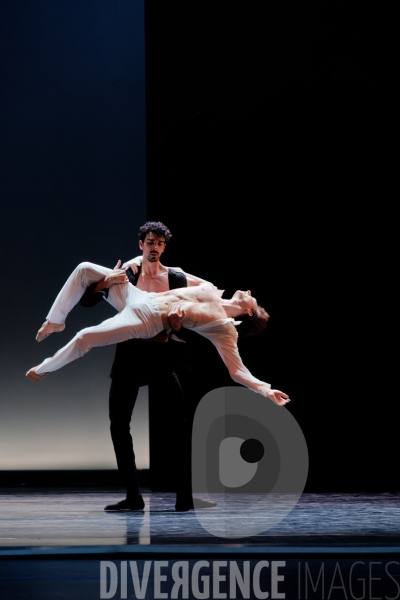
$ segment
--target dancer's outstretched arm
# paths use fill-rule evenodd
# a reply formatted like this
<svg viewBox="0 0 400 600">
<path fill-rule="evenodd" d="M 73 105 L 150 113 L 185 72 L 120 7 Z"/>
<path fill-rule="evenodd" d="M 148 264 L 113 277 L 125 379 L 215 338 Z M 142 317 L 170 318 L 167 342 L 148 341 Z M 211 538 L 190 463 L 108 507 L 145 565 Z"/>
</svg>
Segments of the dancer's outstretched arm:
<svg viewBox="0 0 400 600">
<path fill-rule="evenodd" d="M 210 340 L 216 348 L 229 371 L 231 378 L 236 382 L 248 388 L 269 398 L 276 404 L 282 406 L 290 401 L 289 396 L 280 390 L 272 389 L 270 384 L 262 381 L 253 376 L 243 363 L 238 351 L 237 344 L 238 334 L 235 327 L 228 318 L 225 322 L 217 321 L 196 328 L 196 332 Z M 168 315 L 169 320 L 171 323 L 172 315 Z"/>
</svg>

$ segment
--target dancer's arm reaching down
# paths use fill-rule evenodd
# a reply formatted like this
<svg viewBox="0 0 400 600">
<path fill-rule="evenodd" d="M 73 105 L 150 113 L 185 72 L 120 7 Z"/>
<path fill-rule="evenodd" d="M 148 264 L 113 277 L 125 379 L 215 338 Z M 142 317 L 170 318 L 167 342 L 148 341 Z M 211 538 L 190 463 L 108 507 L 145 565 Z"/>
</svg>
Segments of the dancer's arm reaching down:
<svg viewBox="0 0 400 600">
<path fill-rule="evenodd" d="M 221 319 L 193 328 L 197 333 L 210 340 L 216 348 L 229 371 L 231 377 L 235 382 L 247 387 L 252 390 L 269 398 L 277 405 L 284 405 L 290 401 L 289 396 L 279 390 L 271 388 L 271 385 L 254 377 L 244 365 L 238 351 L 237 342 L 238 334 L 232 319 Z M 180 309 L 180 302 L 175 302 L 170 307 L 168 315 L 168 319 L 172 329 L 179 330 L 182 322 L 185 316 L 185 311 Z"/>
<path fill-rule="evenodd" d="M 186 277 L 188 286 L 196 286 L 204 283 L 211 285 L 214 289 L 218 288 L 212 283 L 197 276 L 185 272 L 182 268 L 178 267 L 170 267 L 175 270 L 183 273 Z M 125 270 L 132 269 L 133 273 L 136 274 L 142 262 L 143 257 L 140 255 L 124 263 L 121 268 Z"/>
<path fill-rule="evenodd" d="M 196 332 L 210 340 L 214 345 L 228 369 L 230 375 L 235 382 L 247 387 L 258 393 L 269 398 L 277 405 L 284 405 L 290 401 L 289 396 L 279 390 L 272 389 L 270 384 L 262 381 L 254 377 L 243 363 L 237 347 L 237 339 L 238 335 L 235 327 L 231 321 L 226 323 L 221 327 L 220 322 L 211 323 L 204 327 L 204 331 L 198 330 Z M 211 326 L 216 325 L 215 329 Z"/>
</svg>

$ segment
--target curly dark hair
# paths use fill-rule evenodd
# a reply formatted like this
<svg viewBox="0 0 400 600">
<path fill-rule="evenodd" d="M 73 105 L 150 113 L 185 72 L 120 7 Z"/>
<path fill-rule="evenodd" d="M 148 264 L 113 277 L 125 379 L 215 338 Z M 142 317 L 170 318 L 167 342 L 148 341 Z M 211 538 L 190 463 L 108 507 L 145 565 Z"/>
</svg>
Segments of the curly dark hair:
<svg viewBox="0 0 400 600">
<path fill-rule="evenodd" d="M 168 242 L 172 236 L 170 230 L 161 222 L 152 221 L 148 221 L 139 228 L 139 240 L 144 241 L 147 234 L 151 232 L 155 234 L 160 237 L 163 236 L 166 242 Z"/>
<path fill-rule="evenodd" d="M 237 327 L 238 334 L 242 337 L 248 337 L 262 333 L 265 329 L 267 325 L 269 319 L 269 315 L 263 307 L 257 306 L 252 315 L 244 314 L 236 318 L 242 321 Z"/>
</svg>

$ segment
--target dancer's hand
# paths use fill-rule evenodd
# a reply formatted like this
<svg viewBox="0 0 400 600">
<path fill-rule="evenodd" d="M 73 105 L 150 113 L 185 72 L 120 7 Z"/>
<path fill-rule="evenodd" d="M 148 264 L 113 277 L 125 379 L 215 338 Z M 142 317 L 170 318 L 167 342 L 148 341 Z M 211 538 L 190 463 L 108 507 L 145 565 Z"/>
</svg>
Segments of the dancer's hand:
<svg viewBox="0 0 400 600">
<path fill-rule="evenodd" d="M 290 399 L 288 395 L 279 390 L 274 389 L 270 389 L 267 393 L 268 397 L 276 404 L 280 406 L 282 406 L 290 402 Z"/>
<path fill-rule="evenodd" d="M 104 277 L 104 281 L 105 287 L 109 288 L 110 287 L 115 284 L 120 284 L 129 283 L 129 280 L 126 274 L 125 270 L 120 268 L 121 260 L 119 260 L 111 273 Z"/>
<path fill-rule="evenodd" d="M 136 274 L 142 262 L 142 256 L 139 256 L 126 262 L 122 265 L 122 269 L 126 270 L 130 268 L 131 268 L 134 274 Z"/>
<path fill-rule="evenodd" d="M 182 322 L 186 314 L 186 311 L 181 309 L 181 305 L 179 301 L 176 301 L 171 304 L 168 310 L 168 315 L 167 313 L 169 323 L 172 330 L 177 331 L 182 328 Z"/>
</svg>

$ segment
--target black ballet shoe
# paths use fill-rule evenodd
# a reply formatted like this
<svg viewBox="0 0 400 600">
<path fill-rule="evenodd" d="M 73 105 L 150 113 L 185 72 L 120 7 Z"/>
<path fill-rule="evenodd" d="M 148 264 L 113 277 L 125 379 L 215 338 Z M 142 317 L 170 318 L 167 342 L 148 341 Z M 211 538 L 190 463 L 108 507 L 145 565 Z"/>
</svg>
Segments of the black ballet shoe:
<svg viewBox="0 0 400 600">
<path fill-rule="evenodd" d="M 105 507 L 105 511 L 121 512 L 138 511 L 144 511 L 145 504 L 141 495 L 134 499 L 126 499 L 114 504 L 109 505 Z"/>
<path fill-rule="evenodd" d="M 177 500 L 175 506 L 175 510 L 178 512 L 185 512 L 193 509 L 204 508 L 212 508 L 218 505 L 213 501 L 209 501 L 196 498 L 189 498 L 183 500 L 181 499 Z"/>
</svg>

